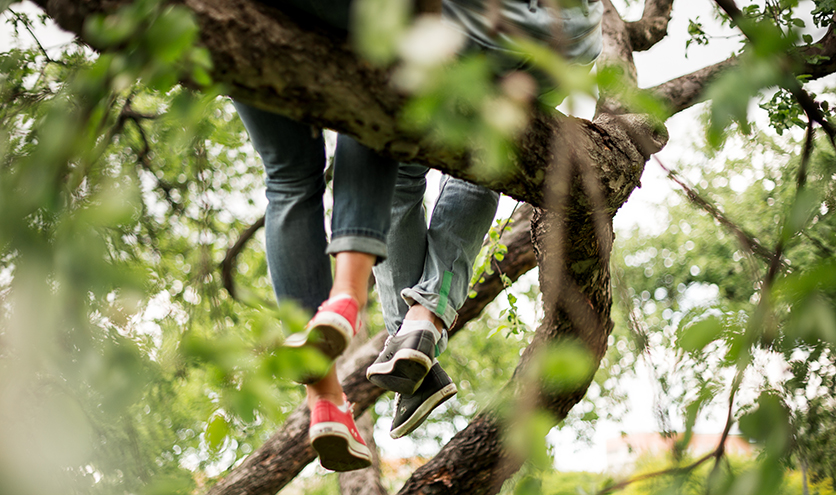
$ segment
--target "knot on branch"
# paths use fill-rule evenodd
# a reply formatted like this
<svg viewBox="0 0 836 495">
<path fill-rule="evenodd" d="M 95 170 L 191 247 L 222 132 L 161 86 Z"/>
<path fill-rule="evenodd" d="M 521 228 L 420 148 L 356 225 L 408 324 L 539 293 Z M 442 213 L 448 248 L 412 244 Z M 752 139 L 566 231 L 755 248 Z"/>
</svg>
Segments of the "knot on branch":
<svg viewBox="0 0 836 495">
<path fill-rule="evenodd" d="M 615 138 L 625 138 L 630 142 L 641 157 L 642 162 L 647 161 L 651 155 L 661 150 L 667 143 L 669 135 L 664 123 L 647 114 L 629 114 L 615 115 L 603 113 L 595 119 L 595 123 Z M 638 157 L 631 156 L 633 160 L 638 161 Z M 631 155 L 630 150 L 622 150 Z M 623 143 L 624 139 L 616 139 Z"/>
</svg>

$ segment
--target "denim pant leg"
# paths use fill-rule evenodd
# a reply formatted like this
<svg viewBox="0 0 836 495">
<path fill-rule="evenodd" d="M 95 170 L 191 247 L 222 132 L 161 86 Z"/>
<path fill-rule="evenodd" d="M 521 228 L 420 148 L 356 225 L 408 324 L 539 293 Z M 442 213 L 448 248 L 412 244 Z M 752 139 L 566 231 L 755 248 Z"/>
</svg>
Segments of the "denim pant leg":
<svg viewBox="0 0 836 495">
<path fill-rule="evenodd" d="M 418 303 L 437 314 L 448 328 L 454 323 L 458 310 L 465 302 L 472 271 L 472 264 L 495 215 L 499 195 L 489 189 L 446 176 L 442 178 L 439 194 L 428 229 L 426 225 L 423 203 L 426 168 L 418 165 L 401 164 L 393 206 L 392 228 L 389 237 L 389 259 L 374 269 L 387 329 L 391 335 L 396 332 L 411 304 Z M 438 353 L 446 348 L 447 336 L 445 331 L 438 345 Z"/>
<path fill-rule="evenodd" d="M 334 27 L 346 30 L 348 29 L 350 13 L 350 5 L 353 0 L 261 0 L 262 3 L 276 6 L 280 8 L 292 7 L 314 16 L 324 21 Z"/>
<path fill-rule="evenodd" d="M 442 179 L 439 193 L 427 233 L 427 249 L 422 277 L 418 283 L 402 290 L 401 295 L 409 304 L 415 302 L 434 312 L 443 322 L 446 328 L 452 326 L 457 316 L 457 312 L 466 301 L 472 272 L 472 265 L 495 215 L 499 197 L 498 193 L 484 187 L 444 175 Z M 446 332 L 438 347 L 439 354 L 446 348 Z"/>
<path fill-rule="evenodd" d="M 392 202 L 398 170 L 398 163 L 394 160 L 385 158 L 346 135 L 339 135 L 335 154 L 333 187 L 334 195 L 331 240 L 326 252 L 332 255 L 344 251 L 356 251 L 375 255 L 379 261 L 387 258 L 387 246 L 386 241 L 390 226 Z"/>
<path fill-rule="evenodd" d="M 383 313 L 386 330 L 390 335 L 394 335 L 400 327 L 409 308 L 407 304 L 400 296 L 400 290 L 417 285 L 423 275 L 427 246 L 427 230 L 426 215 L 423 201 L 426 188 L 427 167 L 411 164 L 401 164 L 399 167 L 392 208 L 391 228 L 387 239 L 389 255 L 385 261 L 375 266 L 374 271 L 377 289 Z"/>
<path fill-rule="evenodd" d="M 330 260 L 326 253 L 326 235 L 324 225 L 323 195 L 325 190 L 325 147 L 321 132 L 309 126 L 270 112 L 260 110 L 238 102 L 233 102 L 265 166 L 267 206 L 265 223 L 266 255 L 274 290 L 278 301 L 293 300 L 309 311 L 314 311 L 328 296 L 332 284 Z"/>
</svg>

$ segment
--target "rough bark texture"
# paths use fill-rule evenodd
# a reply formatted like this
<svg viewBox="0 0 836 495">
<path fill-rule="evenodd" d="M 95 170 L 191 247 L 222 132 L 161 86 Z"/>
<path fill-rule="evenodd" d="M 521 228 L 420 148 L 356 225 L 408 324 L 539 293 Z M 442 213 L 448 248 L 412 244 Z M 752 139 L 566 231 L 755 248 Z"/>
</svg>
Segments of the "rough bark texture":
<svg viewBox="0 0 836 495">
<path fill-rule="evenodd" d="M 373 67 L 354 55 L 344 35 L 252 0 L 179 0 L 194 12 L 201 28 L 201 42 L 213 54 L 215 79 L 225 84 L 234 98 L 316 125 L 347 133 L 380 153 L 401 160 L 419 162 L 510 195 L 538 207 L 533 226 L 534 244 L 520 221 L 506 238 L 510 250 L 500 270 L 513 279 L 534 266 L 532 246 L 537 253 L 546 315 L 506 389 L 512 401 L 548 409 L 557 423 L 583 397 L 594 369 L 583 383 L 562 387 L 545 387 L 531 376 L 542 350 L 550 345 L 577 341 L 586 348 L 595 368 L 606 350 L 607 337 L 612 328 L 608 262 L 612 243 L 611 218 L 639 183 L 645 160 L 666 143 L 664 128 L 637 115 L 608 116 L 626 111 L 616 94 L 602 96 L 594 123 L 535 112 L 519 142 L 519 152 L 513 172 L 499 178 L 483 179 L 465 151 L 447 149 L 400 126 L 399 113 L 406 98 L 389 86 L 390 71 Z M 504 481 L 518 469 L 523 459 L 507 451 L 502 437 L 514 424 L 494 409 L 482 412 L 435 457 L 408 480 L 401 493 L 496 494 Z M 308 410 L 300 405 L 274 436 L 211 489 L 209 494 L 273 495 L 315 457 L 307 441 Z M 605 0 L 604 43 L 600 65 L 618 65 L 625 75 L 625 87 L 632 89 L 637 81 L 632 52 L 647 49 L 664 37 L 673 0 L 648 0 L 641 21 L 625 24 L 609 0 Z M 378 335 L 346 358 L 338 370 L 358 416 L 383 393 L 364 379 L 364 371 L 381 349 L 385 335 Z M 735 63 L 730 60 L 657 87 L 655 91 L 676 111 L 701 101 L 705 84 Z M 131 0 L 36 0 L 62 27 L 80 34 L 87 15 L 115 9 Z M 478 297 L 467 302 L 451 337 L 502 290 L 502 283 L 493 277 L 477 287 Z M 799 70 L 817 77 L 836 70 L 836 56 L 817 65 L 803 65 Z M 836 43 L 831 29 L 818 47 L 807 49 L 807 53 L 828 56 L 836 53 Z"/>
<path fill-rule="evenodd" d="M 634 51 L 645 51 L 649 49 L 665 37 L 667 33 L 667 27 L 670 20 L 673 4 L 673 0 L 646 0 L 642 17 L 639 21 L 632 22 L 627 24 L 631 45 Z"/>
<path fill-rule="evenodd" d="M 607 121 L 598 125 L 580 120 L 584 133 L 579 140 L 566 141 L 562 129 L 567 120 L 555 115 L 535 114 L 523 141 L 517 161 L 512 171 L 504 176 L 487 178 L 472 164 L 468 153 L 448 149 L 402 128 L 398 115 L 406 98 L 388 86 L 390 72 L 374 68 L 354 54 L 342 33 L 329 31 L 303 19 L 294 19 L 277 9 L 249 0 L 183 0 L 184 4 L 195 11 L 202 32 L 201 41 L 212 53 L 215 79 L 226 85 L 234 98 L 310 123 L 352 135 L 361 142 L 385 155 L 404 161 L 420 162 L 461 178 L 481 184 L 537 206 L 543 199 L 545 170 L 551 163 L 541 152 L 556 135 L 559 149 L 580 151 L 593 147 L 598 135 L 621 131 L 610 127 L 639 124 L 630 134 L 653 134 L 657 147 L 640 150 L 646 155 L 658 150 L 666 139 L 654 126 L 641 127 L 642 120 Z M 130 0 L 87 0 L 79 2 L 64 0 L 37 0 L 60 25 L 72 31 L 81 32 L 84 18 L 92 13 L 115 8 Z M 621 151 L 605 149 L 598 154 L 610 155 L 609 162 L 622 161 L 620 168 L 627 170 L 635 168 L 624 160 Z M 637 148 L 634 142 L 618 142 L 618 148 Z M 638 178 L 625 176 L 624 182 L 637 182 Z"/>
</svg>

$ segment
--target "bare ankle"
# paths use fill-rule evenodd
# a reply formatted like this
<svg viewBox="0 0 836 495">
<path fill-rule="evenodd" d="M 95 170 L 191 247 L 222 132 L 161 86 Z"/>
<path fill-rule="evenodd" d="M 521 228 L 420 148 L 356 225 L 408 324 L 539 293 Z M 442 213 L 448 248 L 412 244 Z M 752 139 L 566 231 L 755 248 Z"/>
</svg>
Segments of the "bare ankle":
<svg viewBox="0 0 836 495">
<path fill-rule="evenodd" d="M 341 295 L 349 295 L 358 303 L 358 307 L 361 309 L 365 307 L 368 298 L 366 290 L 361 289 L 350 286 L 339 286 L 335 284 L 332 288 L 329 294 L 329 299 Z"/>
<path fill-rule="evenodd" d="M 345 401 L 342 393 L 327 393 L 329 392 L 321 393 L 308 389 L 307 398 L 307 402 L 309 410 L 313 410 L 315 404 L 320 400 L 326 400 L 332 403 L 338 407 L 344 405 Z"/>
<path fill-rule="evenodd" d="M 440 317 L 439 317 L 433 312 L 419 304 L 413 304 L 408 311 L 404 318 L 406 320 L 426 320 L 431 321 L 440 332 L 444 330 L 444 324 Z"/>
</svg>

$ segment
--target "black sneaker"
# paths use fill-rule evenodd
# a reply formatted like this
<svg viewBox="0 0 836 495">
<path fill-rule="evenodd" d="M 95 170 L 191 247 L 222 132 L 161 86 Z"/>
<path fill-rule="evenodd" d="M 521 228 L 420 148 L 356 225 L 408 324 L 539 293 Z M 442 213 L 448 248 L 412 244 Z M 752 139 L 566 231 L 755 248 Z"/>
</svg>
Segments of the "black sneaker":
<svg viewBox="0 0 836 495">
<path fill-rule="evenodd" d="M 437 361 L 424 379 L 422 384 L 414 394 L 408 395 L 400 394 L 396 396 L 394 421 L 391 428 L 390 435 L 394 440 L 410 433 L 423 423 L 432 410 L 456 394 L 458 389 Z"/>
<path fill-rule="evenodd" d="M 421 322 L 417 325 L 409 324 L 413 328 L 402 334 L 404 327 L 394 336 L 388 338 L 383 350 L 376 360 L 367 370 L 366 376 L 368 380 L 381 388 L 403 394 L 411 394 L 415 392 L 430 369 L 435 355 L 435 337 L 436 329 L 428 327 L 432 322 Z"/>
</svg>

